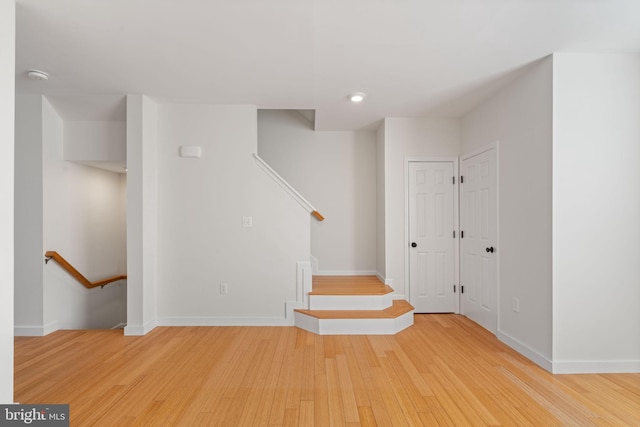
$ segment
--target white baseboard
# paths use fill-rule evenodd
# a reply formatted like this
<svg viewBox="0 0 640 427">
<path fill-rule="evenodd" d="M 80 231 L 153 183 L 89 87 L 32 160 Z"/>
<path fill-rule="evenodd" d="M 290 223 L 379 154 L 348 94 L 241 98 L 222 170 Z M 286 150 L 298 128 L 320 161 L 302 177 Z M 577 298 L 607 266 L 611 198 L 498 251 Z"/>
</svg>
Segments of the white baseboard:
<svg viewBox="0 0 640 427">
<path fill-rule="evenodd" d="M 586 361 L 553 361 L 552 373 L 557 374 L 602 374 L 625 373 L 640 373 L 640 360 L 603 360 L 599 361 L 590 360 Z"/>
<path fill-rule="evenodd" d="M 127 326 L 126 322 L 121 322 L 110 328 L 111 329 L 113 330 L 118 329 L 122 329 Z"/>
<path fill-rule="evenodd" d="M 158 326 L 293 326 L 292 318 L 276 317 L 166 317 L 158 320 Z"/>
<path fill-rule="evenodd" d="M 359 271 L 337 270 L 322 270 L 320 271 L 314 272 L 314 275 L 321 276 L 377 276 L 377 273 L 374 271 L 369 271 L 367 270 L 363 271 L 357 270 Z"/>
<path fill-rule="evenodd" d="M 497 338 L 501 341 L 549 372 L 556 374 L 598 374 L 621 373 L 640 373 L 640 360 L 582 360 L 560 361 L 553 361 L 533 350 L 516 339 L 498 330 Z"/>
<path fill-rule="evenodd" d="M 548 359 L 548 358 L 533 350 L 518 340 L 510 336 L 499 330 L 496 335 L 498 339 L 521 354 L 526 357 L 539 366 L 548 371 L 552 373 L 552 361 Z"/>
<path fill-rule="evenodd" d="M 44 336 L 60 329 L 59 323 L 58 321 L 54 321 L 42 326 L 34 326 L 14 325 L 14 336 Z"/>
<path fill-rule="evenodd" d="M 391 286 L 393 285 L 393 279 L 389 278 L 387 278 L 379 273 L 377 271 L 376 274 L 375 274 L 381 282 L 382 282 L 386 285 Z"/>
<path fill-rule="evenodd" d="M 145 335 L 156 327 L 159 323 L 154 320 L 142 325 L 129 325 L 125 326 L 124 331 L 124 336 L 141 336 Z"/>
</svg>

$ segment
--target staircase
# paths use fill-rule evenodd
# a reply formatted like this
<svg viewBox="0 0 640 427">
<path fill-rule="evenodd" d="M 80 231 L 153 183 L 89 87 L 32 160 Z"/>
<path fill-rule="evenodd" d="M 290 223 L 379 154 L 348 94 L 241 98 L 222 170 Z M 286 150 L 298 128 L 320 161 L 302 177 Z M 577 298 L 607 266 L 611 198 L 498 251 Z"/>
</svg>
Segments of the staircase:
<svg viewBox="0 0 640 427">
<path fill-rule="evenodd" d="M 295 326 L 320 335 L 386 335 L 395 334 L 413 324 L 413 308 L 406 300 L 393 300 L 393 289 L 382 283 L 374 276 L 315 276 L 313 280 L 313 289 L 308 295 L 308 309 L 294 309 Z"/>
</svg>

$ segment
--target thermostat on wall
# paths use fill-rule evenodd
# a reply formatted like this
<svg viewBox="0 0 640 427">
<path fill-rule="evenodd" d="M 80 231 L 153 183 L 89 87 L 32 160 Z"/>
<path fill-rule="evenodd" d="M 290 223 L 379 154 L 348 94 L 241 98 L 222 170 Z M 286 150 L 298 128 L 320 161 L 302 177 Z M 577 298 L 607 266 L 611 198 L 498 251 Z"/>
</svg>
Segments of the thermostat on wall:
<svg viewBox="0 0 640 427">
<path fill-rule="evenodd" d="M 184 145 L 180 147 L 180 155 L 181 157 L 190 158 L 200 158 L 202 155 L 202 150 L 200 146 L 188 146 Z"/>
</svg>

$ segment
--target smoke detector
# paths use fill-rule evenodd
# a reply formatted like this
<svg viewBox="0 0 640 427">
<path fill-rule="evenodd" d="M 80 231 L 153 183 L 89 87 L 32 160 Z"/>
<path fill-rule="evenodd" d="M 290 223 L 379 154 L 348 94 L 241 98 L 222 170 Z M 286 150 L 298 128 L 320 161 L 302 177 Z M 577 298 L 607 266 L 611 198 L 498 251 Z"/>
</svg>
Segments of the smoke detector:
<svg viewBox="0 0 640 427">
<path fill-rule="evenodd" d="M 45 72 L 39 70 L 33 69 L 31 69 L 27 71 L 27 75 L 30 79 L 35 80 L 44 81 L 48 80 L 48 74 Z"/>
</svg>

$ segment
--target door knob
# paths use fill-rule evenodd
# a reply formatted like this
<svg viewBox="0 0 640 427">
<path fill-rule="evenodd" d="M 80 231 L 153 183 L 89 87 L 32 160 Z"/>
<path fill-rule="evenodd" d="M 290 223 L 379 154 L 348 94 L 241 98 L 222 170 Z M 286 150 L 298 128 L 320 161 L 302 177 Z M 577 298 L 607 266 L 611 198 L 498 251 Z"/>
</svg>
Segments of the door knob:
<svg viewBox="0 0 640 427">
<path fill-rule="evenodd" d="M 416 246 L 417 248 L 417 243 L 416 242 L 412 242 L 411 245 L 411 247 L 415 248 Z"/>
<path fill-rule="evenodd" d="M 488 247 L 487 249 L 486 247 L 486 252 L 489 253 L 493 253 L 494 251 L 494 247 Z"/>
</svg>

